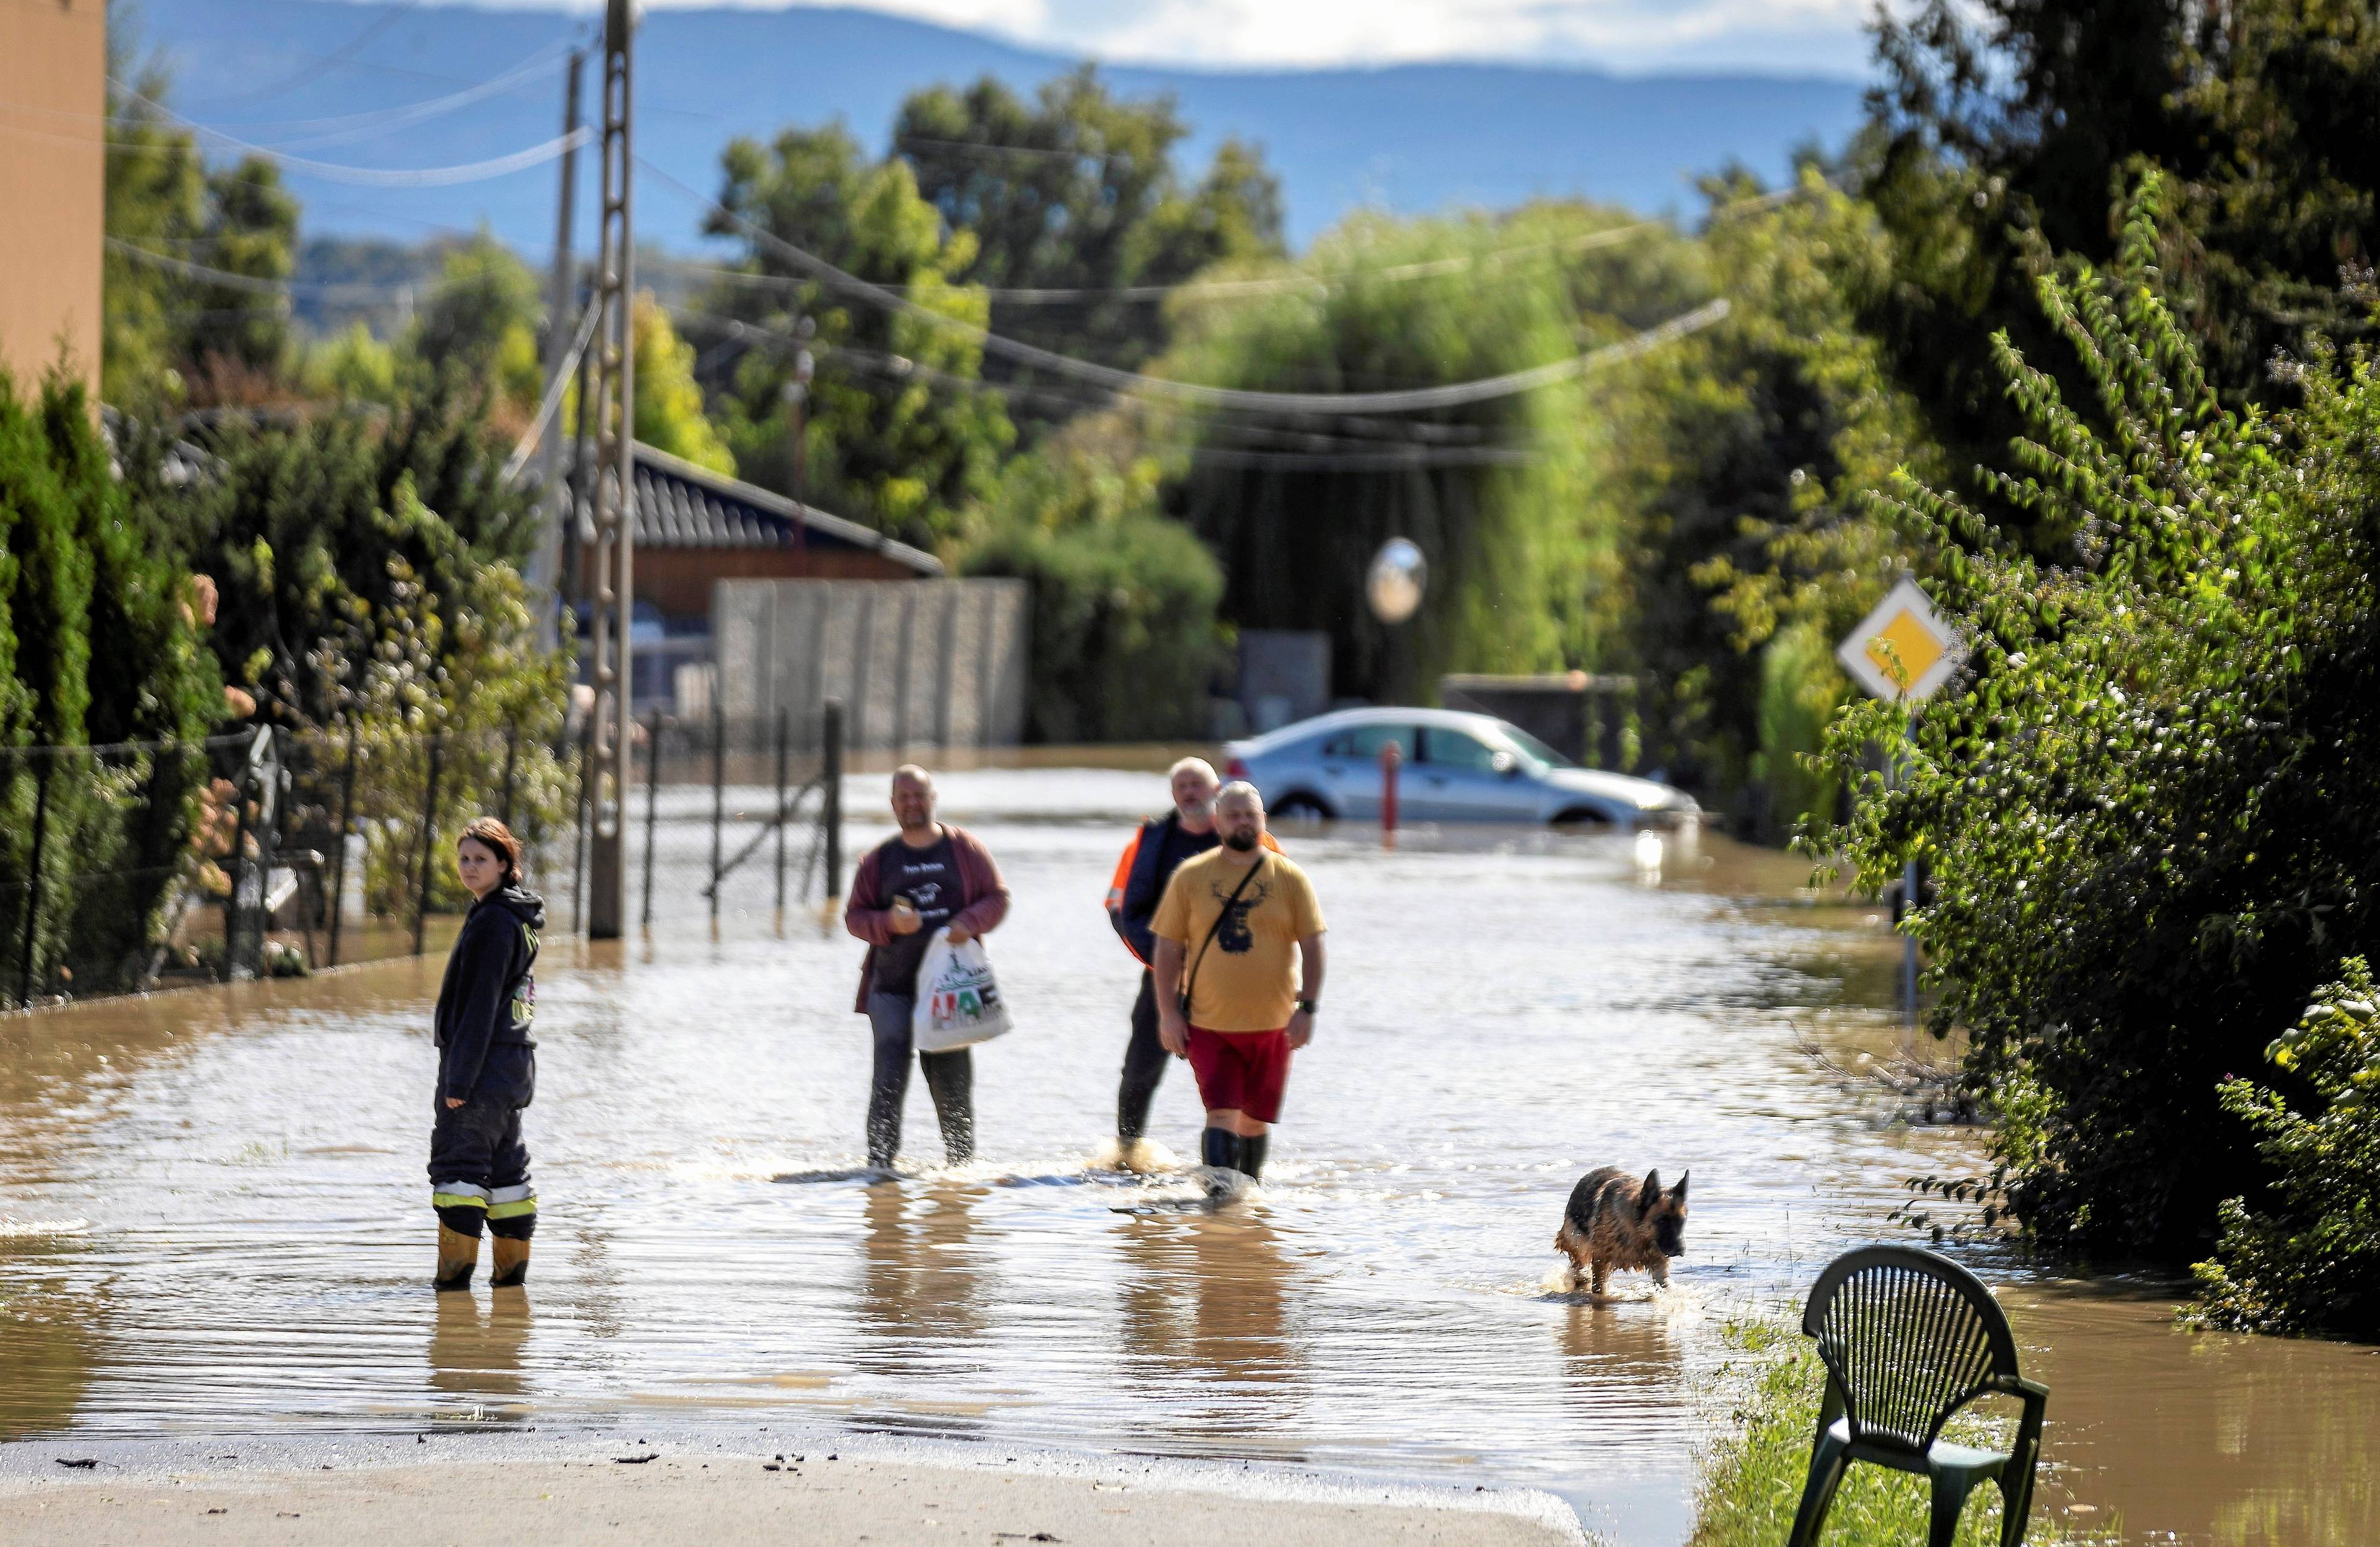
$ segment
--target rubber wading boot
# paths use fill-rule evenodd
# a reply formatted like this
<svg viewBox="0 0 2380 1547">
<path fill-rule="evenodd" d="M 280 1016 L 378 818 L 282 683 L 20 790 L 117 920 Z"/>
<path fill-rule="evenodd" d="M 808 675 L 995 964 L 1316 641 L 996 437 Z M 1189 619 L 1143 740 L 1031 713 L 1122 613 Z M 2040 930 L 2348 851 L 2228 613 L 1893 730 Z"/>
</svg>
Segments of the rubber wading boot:
<svg viewBox="0 0 2380 1547">
<path fill-rule="evenodd" d="M 497 1288 L 519 1286 L 524 1284 L 528 1268 L 531 1243 L 529 1239 L 496 1236 L 492 1237 L 490 1285 Z"/>
<path fill-rule="evenodd" d="M 1238 1138 L 1237 1145 L 1236 1168 L 1254 1180 L 1259 1178 L 1269 1148 L 1269 1133 L 1261 1135 Z"/>
<path fill-rule="evenodd" d="M 1236 1169 L 1240 1140 L 1237 1135 L 1225 1127 L 1206 1127 L 1201 1134 L 1202 1163 L 1208 1167 L 1219 1169 Z"/>
<path fill-rule="evenodd" d="M 439 1290 L 468 1290 L 477 1265 L 480 1243 L 477 1234 L 468 1235 L 442 1224 L 439 1228 L 438 1261 L 433 1285 Z"/>
</svg>

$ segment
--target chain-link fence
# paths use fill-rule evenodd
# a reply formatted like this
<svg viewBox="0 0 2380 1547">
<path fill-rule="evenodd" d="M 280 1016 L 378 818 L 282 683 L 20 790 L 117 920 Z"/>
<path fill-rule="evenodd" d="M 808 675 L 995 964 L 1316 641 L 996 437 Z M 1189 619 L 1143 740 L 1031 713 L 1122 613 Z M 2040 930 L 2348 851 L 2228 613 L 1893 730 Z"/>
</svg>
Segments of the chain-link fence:
<svg viewBox="0 0 2380 1547">
<path fill-rule="evenodd" d="M 548 734 L 514 725 L 473 731 L 410 732 L 364 725 L 325 734 L 265 726 L 200 741 L 0 749 L 0 1000 L 22 1005 L 200 981 L 287 974 L 443 946 L 470 902 L 452 865 L 452 837 L 475 815 L 499 816 L 524 842 L 528 884 L 546 895 L 550 929 L 582 930 L 588 914 L 587 801 L 577 726 L 560 723 Z M 805 736 L 782 716 L 759 721 L 650 716 L 635 725 L 629 860 L 632 918 L 765 914 L 839 892 L 840 713 L 830 704 L 818 729 Z"/>
</svg>

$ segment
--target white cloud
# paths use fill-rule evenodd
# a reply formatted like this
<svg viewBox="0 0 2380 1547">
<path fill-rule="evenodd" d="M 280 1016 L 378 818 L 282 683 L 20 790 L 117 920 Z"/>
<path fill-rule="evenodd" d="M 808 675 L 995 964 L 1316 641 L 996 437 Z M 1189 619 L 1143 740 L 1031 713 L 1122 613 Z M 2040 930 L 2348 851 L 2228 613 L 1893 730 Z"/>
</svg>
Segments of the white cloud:
<svg viewBox="0 0 2380 1547">
<path fill-rule="evenodd" d="M 1376 65 L 1459 59 L 1593 65 L 1625 70 L 1719 68 L 1864 74 L 1869 57 L 1864 29 L 1873 0 L 830 0 L 918 19 L 996 34 L 1032 46 L 1119 61 L 1224 67 L 1279 67 Z M 821 0 L 642 0 L 650 8 L 737 5 L 771 8 Z M 498 4 L 600 9 L 601 0 L 493 0 Z"/>
</svg>

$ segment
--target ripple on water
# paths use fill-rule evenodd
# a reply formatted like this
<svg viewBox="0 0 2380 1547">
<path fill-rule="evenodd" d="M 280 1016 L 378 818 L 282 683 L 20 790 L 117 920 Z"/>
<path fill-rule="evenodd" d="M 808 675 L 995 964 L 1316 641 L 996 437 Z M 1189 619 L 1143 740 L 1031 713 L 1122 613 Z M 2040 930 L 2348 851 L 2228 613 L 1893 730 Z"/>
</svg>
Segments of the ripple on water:
<svg viewBox="0 0 2380 1547">
<path fill-rule="evenodd" d="M 309 982 L 100 1005 L 0 1030 L 0 1434 L 627 1421 L 639 1412 L 739 1424 L 771 1409 L 893 1431 L 1301 1461 L 1550 1487 L 1625 1541 L 1682 1541 L 1724 1320 L 1790 1304 L 1835 1249 L 1886 1232 L 1905 1175 L 1974 1163 L 1973 1135 L 1901 1127 L 1805 1054 L 1806 1037 L 1840 1064 L 1888 1048 L 1891 943 L 1864 910 L 1793 905 L 1806 865 L 1709 840 L 1666 852 L 1650 884 L 1625 838 L 1417 834 L 1391 854 L 1357 836 L 1295 835 L 1332 928 L 1329 1011 L 1297 1068 L 1264 1186 L 1216 1203 L 1191 1165 L 1201 1119 L 1185 1070 L 1168 1073 L 1145 1155 L 1103 1149 L 1136 972 L 1098 910 L 1123 828 L 1081 815 L 1148 801 L 1155 782 L 1046 772 L 952 777 L 946 809 L 990 841 L 1015 893 L 1013 918 L 990 942 L 1020 1029 L 976 1056 L 980 1157 L 946 1168 L 923 1091 L 912 1092 L 905 1154 L 892 1177 L 867 1168 L 857 1132 L 870 1060 L 864 1023 L 850 1013 L 856 944 L 808 924 L 771 938 L 762 875 L 708 939 L 692 850 L 664 867 L 656 940 L 621 952 L 551 943 L 540 981 L 540 1092 L 528 1122 L 544 1215 L 527 1295 L 431 1296 L 423 1155 L 432 1056 L 424 1026 L 439 963 L 396 963 Z M 2362 1395 L 2311 1402 L 2290 1436 L 2337 1461 L 2369 1463 L 2331 1419 L 2374 1423 L 2380 1370 L 2349 1377 L 2347 1358 L 2277 1364 L 2250 1344 L 2192 1366 L 2154 1301 L 2065 1301 L 2029 1286 L 2013 1298 L 2072 1423 L 2052 1435 L 2082 1492 L 2151 1463 L 2155 1416 L 2086 1399 L 2084 1386 L 2187 1403 L 2192 1368 L 2246 1388 L 2281 1368 L 2293 1400 L 2316 1375 Z M 1666 1296 L 1624 1274 L 1606 1303 L 1566 1292 L 1550 1240 L 1572 1180 L 1597 1164 L 1694 1173 L 1688 1248 Z M 2240 1463 L 2168 1508 L 2124 1494 L 2134 1526 L 2204 1531 L 2258 1494 L 2242 1468 L 2310 1492 L 2317 1479 L 2266 1441 L 2269 1407 L 2243 1398 L 2221 1418 Z M 2082 1358 L 2145 1348 L 2169 1359 L 2148 1388 Z"/>
</svg>

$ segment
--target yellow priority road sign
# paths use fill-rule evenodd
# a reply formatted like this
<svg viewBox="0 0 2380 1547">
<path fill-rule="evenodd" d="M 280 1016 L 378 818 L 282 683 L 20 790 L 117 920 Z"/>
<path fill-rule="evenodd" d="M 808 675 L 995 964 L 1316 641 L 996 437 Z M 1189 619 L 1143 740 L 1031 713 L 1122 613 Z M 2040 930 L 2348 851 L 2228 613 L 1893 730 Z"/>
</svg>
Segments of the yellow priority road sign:
<svg viewBox="0 0 2380 1547">
<path fill-rule="evenodd" d="M 1942 685 L 1963 658 L 1964 649 L 1955 630 L 1942 618 L 1912 579 L 1903 578 L 1839 645 L 1835 657 L 1850 676 L 1873 697 L 1914 703 L 1927 698 Z"/>
</svg>

